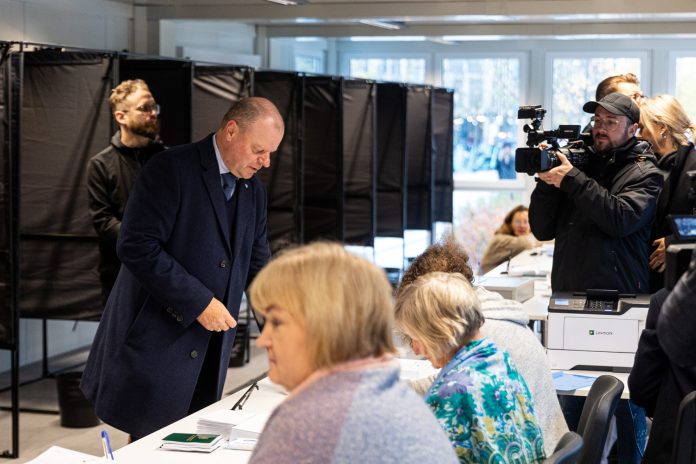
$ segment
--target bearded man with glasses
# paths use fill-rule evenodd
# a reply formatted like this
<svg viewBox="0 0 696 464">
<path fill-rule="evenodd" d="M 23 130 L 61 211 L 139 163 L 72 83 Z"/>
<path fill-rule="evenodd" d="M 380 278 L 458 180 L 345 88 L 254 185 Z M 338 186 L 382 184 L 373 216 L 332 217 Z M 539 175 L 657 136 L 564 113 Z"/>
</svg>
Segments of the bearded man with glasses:
<svg viewBox="0 0 696 464">
<path fill-rule="evenodd" d="M 663 184 L 662 176 L 656 166 L 656 159 L 649 144 L 635 137 L 641 111 L 631 98 L 615 92 L 597 101 L 589 101 L 582 107 L 585 112 L 594 113 L 592 128 L 593 141 L 591 160 L 584 172 L 574 166 L 560 153 L 561 165 L 539 174 L 536 187 L 532 194 L 529 213 L 531 231 L 540 240 L 556 240 L 552 272 L 552 287 L 554 291 L 584 291 L 589 288 L 617 290 L 622 293 L 649 293 L 648 276 L 649 237 L 656 210 L 656 201 Z"/>
<path fill-rule="evenodd" d="M 589 289 L 606 289 L 635 294 L 649 293 L 649 251 L 651 228 L 656 211 L 657 198 L 662 188 L 663 178 L 656 165 L 657 160 L 649 144 L 636 138 L 640 117 L 640 109 L 631 97 L 614 91 L 598 101 L 587 102 L 583 107 L 584 112 L 595 114 L 591 121 L 593 140 L 589 164 L 583 172 L 572 165 L 563 154 L 557 154 L 562 164 L 540 174 L 530 202 L 529 219 L 532 232 L 539 240 L 555 240 L 555 246 L 551 279 L 553 291 L 585 291 Z M 617 454 L 619 464 L 637 464 L 641 460 L 646 440 L 645 411 L 629 401 L 621 400 L 616 410 L 617 430 Z M 576 431 L 584 400 L 576 397 L 563 398 L 562 408 L 570 429 Z"/>
<path fill-rule="evenodd" d="M 121 264 L 116 254 L 116 244 L 127 200 L 136 178 L 144 164 L 155 154 L 166 148 L 159 139 L 159 109 L 146 83 L 141 79 L 124 81 L 112 90 L 109 100 L 114 118 L 120 129 L 112 137 L 109 146 L 91 158 L 88 165 L 87 182 L 90 215 L 99 239 L 100 257 L 99 270 L 102 289 L 102 301 L 105 305 L 115 281 Z"/>
</svg>

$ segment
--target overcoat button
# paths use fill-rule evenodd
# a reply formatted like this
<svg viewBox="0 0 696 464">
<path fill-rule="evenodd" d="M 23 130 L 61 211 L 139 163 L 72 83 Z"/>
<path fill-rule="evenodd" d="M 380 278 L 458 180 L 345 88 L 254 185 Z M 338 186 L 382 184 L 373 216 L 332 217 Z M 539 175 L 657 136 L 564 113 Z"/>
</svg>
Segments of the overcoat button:
<svg viewBox="0 0 696 464">
<path fill-rule="evenodd" d="M 196 350 L 192 350 L 190 354 L 190 357 L 193 359 L 197 358 L 198 354 Z"/>
<path fill-rule="evenodd" d="M 225 268 L 227 266 L 227 262 L 226 260 L 222 260 L 221 262 L 220 260 L 219 267 L 221 268 Z"/>
</svg>

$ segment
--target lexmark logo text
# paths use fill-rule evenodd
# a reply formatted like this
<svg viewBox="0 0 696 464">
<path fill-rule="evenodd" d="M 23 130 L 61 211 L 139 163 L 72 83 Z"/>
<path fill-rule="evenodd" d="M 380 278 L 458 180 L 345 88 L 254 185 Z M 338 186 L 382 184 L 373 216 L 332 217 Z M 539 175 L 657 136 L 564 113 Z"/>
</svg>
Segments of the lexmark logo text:
<svg viewBox="0 0 696 464">
<path fill-rule="evenodd" d="M 599 335 L 613 336 L 614 334 L 614 332 L 613 331 L 609 331 L 589 330 L 589 334 L 590 336 Z"/>
</svg>

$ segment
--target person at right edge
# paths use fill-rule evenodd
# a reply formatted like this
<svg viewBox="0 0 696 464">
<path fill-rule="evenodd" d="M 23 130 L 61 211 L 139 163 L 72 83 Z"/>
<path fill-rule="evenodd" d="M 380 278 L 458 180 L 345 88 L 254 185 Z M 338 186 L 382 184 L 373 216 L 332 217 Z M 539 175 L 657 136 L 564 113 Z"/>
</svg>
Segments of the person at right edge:
<svg viewBox="0 0 696 464">
<path fill-rule="evenodd" d="M 639 125 L 640 110 L 631 98 L 616 92 L 607 95 L 599 101 L 589 101 L 583 107 L 584 112 L 593 113 L 592 126 L 593 143 L 589 165 L 583 171 L 573 166 L 563 154 L 558 155 L 561 164 L 546 172 L 539 173 L 537 183 L 531 197 L 529 216 L 532 232 L 540 240 L 555 240 L 551 282 L 553 291 L 582 291 L 599 288 L 617 290 L 621 293 L 648 293 L 648 258 L 651 227 L 656 211 L 656 202 L 663 183 L 663 177 L 656 165 L 656 159 L 648 143 L 638 140 L 635 135 Z M 620 464 L 639 463 L 645 446 L 646 427 L 644 410 L 629 401 L 620 401 L 615 414 L 617 421 L 617 451 Z M 562 404 L 570 430 L 576 430 L 583 401 L 570 397 L 570 405 Z"/>
</svg>

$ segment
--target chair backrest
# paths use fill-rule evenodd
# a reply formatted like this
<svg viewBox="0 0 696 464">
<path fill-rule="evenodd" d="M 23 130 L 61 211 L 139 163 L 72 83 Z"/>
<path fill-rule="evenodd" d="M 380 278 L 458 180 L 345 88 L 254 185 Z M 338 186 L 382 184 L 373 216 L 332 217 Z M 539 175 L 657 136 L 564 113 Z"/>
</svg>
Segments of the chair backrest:
<svg viewBox="0 0 696 464">
<path fill-rule="evenodd" d="M 575 432 L 569 431 L 563 435 L 557 444 L 552 455 L 547 457 L 543 462 L 543 464 L 576 464 L 583 447 L 583 438 Z"/>
<path fill-rule="evenodd" d="M 577 431 L 583 438 L 584 444 L 578 460 L 578 464 L 600 464 L 611 421 L 624 387 L 623 383 L 618 379 L 610 375 L 602 375 L 596 379 L 589 391 L 580 419 Z"/>
<path fill-rule="evenodd" d="M 696 458 L 695 448 L 696 442 L 695 438 L 696 432 L 696 390 L 685 396 L 680 404 L 676 425 L 673 446 L 673 464 L 690 464 L 693 462 L 692 457 Z"/>
</svg>

